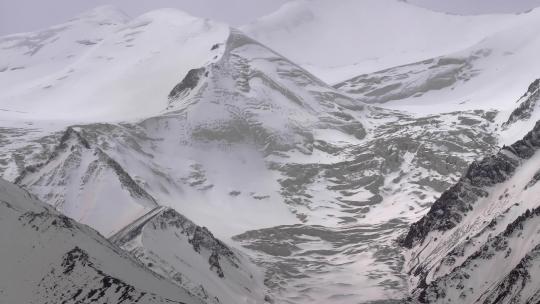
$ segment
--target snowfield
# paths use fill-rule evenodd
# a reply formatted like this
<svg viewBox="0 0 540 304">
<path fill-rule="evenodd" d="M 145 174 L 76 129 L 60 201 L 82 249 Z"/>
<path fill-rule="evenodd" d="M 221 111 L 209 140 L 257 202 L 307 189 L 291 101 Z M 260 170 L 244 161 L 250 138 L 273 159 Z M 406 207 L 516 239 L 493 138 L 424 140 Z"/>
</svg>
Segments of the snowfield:
<svg viewBox="0 0 540 304">
<path fill-rule="evenodd" d="M 29 120 L 51 119 L 75 122 L 120 121 L 147 117 L 161 112 L 167 107 L 167 96 L 172 87 L 182 79 L 190 69 L 201 67 L 220 56 L 220 52 L 212 49 L 213 45 L 223 43 L 228 37 L 229 29 L 226 25 L 195 18 L 176 10 L 165 9 L 148 13 L 131 20 L 121 13 L 109 7 L 104 7 L 82 15 L 68 22 L 43 31 L 9 36 L 0 39 L 3 54 L 0 60 L 0 82 L 4 89 L 0 96 L 3 112 L 8 117 Z"/>
<path fill-rule="evenodd" d="M 328 0 L 298 0 L 285 4 L 277 11 L 240 28 L 246 33 L 291 59 L 322 79 L 332 84 L 363 74 L 457 52 L 472 46 L 486 38 L 519 22 L 522 17 L 511 15 L 461 16 L 435 12 L 409 4 L 404 1 L 386 0 L 345 0 L 337 2 Z"/>
</svg>

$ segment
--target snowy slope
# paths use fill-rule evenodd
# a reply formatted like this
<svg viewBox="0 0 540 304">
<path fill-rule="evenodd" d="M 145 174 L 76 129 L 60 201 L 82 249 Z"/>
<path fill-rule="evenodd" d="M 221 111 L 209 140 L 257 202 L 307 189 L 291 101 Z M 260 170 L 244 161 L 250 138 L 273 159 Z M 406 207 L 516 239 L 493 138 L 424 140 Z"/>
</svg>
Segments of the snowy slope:
<svg viewBox="0 0 540 304">
<path fill-rule="evenodd" d="M 467 163 L 479 155 L 494 148 L 495 141 L 491 132 L 493 113 L 453 113 L 423 117 L 410 116 L 402 113 L 382 110 L 372 112 L 367 118 L 372 124 L 368 130 L 369 139 L 355 145 L 348 145 L 346 140 L 330 136 L 318 140 L 311 155 L 290 154 L 271 158 L 270 168 L 280 172 L 281 195 L 286 203 L 294 209 L 302 224 L 280 226 L 249 231 L 233 238 L 253 252 L 258 261 L 267 269 L 267 282 L 273 291 L 272 295 L 278 303 L 369 303 L 373 301 L 397 300 L 407 297 L 405 277 L 401 272 L 402 259 L 394 241 L 407 226 L 423 215 L 433 199 L 459 178 Z"/>
<path fill-rule="evenodd" d="M 458 302 L 463 303 L 529 303 L 539 296 L 537 270 L 533 268 L 538 262 L 538 245 L 540 241 L 538 235 L 539 212 L 537 199 L 539 175 L 538 171 L 540 139 L 540 122 L 523 139 L 503 148 L 499 153 L 472 164 L 459 182 L 444 193 L 435 203 L 427 215 L 418 222 L 414 224 L 402 242 L 404 246 L 411 248 L 407 258 L 406 269 L 410 275 L 411 291 L 421 302 L 438 303 Z"/>
<path fill-rule="evenodd" d="M 198 19 L 176 10 L 165 10 L 154 11 L 131 20 L 110 7 L 102 7 L 63 24 L 39 32 L 19 34 L 0 38 L 0 107 L 3 111 L 4 117 L 33 120 L 104 121 L 139 118 L 158 113 L 167 107 L 167 93 L 190 69 L 201 66 L 213 60 L 218 54 L 212 50 L 212 45 L 224 42 L 228 35 L 228 26 L 205 20 Z"/>
<path fill-rule="evenodd" d="M 329 0 L 298 0 L 286 4 L 277 11 L 241 28 L 252 37 L 283 54 L 327 82 L 334 83 L 362 74 L 432 58 L 462 50 L 503 29 L 516 22 L 521 17 L 512 15 L 474 16 L 460 16 L 434 12 L 408 4 L 404 1 L 390 0 L 342 0 L 337 2 Z"/>
<path fill-rule="evenodd" d="M 2 303 L 121 303 L 203 303 L 182 289 L 149 271 L 141 264 L 90 228 L 80 224 L 64 216 L 32 197 L 29 193 L 5 181 L 0 179 L 0 242 L 5 245 L 0 246 L 0 298 Z"/>
<path fill-rule="evenodd" d="M 231 303 L 262 303 L 264 298 L 262 276 L 259 270 L 249 262 L 248 258 L 235 249 L 231 249 L 221 241 L 215 238 L 207 228 L 198 226 L 172 209 L 164 207 L 159 207 L 113 236 L 111 240 L 125 250 L 131 253 L 155 272 L 169 278 L 176 284 L 186 289 L 206 303 Z"/>
<path fill-rule="evenodd" d="M 58 144 L 47 161 L 25 169 L 15 182 L 29 190 L 38 197 L 66 215 L 91 226 L 105 235 L 109 236 L 127 225 L 151 209 L 157 207 L 157 202 L 130 177 L 119 164 L 98 147 L 92 146 L 75 128 L 69 127 L 60 139 Z"/>
<path fill-rule="evenodd" d="M 522 100 L 520 99 L 533 80 L 540 76 L 540 64 L 537 59 L 537 54 L 540 47 L 539 31 L 540 27 L 540 10 L 537 9 L 517 16 L 516 21 L 506 28 L 488 36 L 476 44 L 463 50 L 411 64 L 391 68 L 373 73 L 360 75 L 335 86 L 341 90 L 362 101 L 373 103 L 384 103 L 385 107 L 419 113 L 436 113 L 469 109 L 494 109 L 500 111 L 496 122 L 501 125 L 507 121 L 514 110 Z M 501 143 L 508 144 L 523 136 L 535 123 L 534 117 L 528 125 L 522 125 L 516 128 L 519 132 L 502 132 Z"/>
</svg>

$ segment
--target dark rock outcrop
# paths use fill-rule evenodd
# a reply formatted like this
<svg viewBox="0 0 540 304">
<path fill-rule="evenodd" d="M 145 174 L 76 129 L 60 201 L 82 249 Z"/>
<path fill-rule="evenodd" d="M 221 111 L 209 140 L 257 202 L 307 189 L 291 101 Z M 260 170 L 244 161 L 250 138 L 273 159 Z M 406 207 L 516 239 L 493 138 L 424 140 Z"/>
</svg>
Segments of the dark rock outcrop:
<svg viewBox="0 0 540 304">
<path fill-rule="evenodd" d="M 428 213 L 419 221 L 412 225 L 407 235 L 400 241 L 403 246 L 411 249 L 415 244 L 424 240 L 428 233 L 435 230 L 444 231 L 451 229 L 457 225 L 468 212 L 472 210 L 475 202 L 480 198 L 489 195 L 484 188 L 506 181 L 515 171 L 520 164 L 520 160 L 527 159 L 531 157 L 540 147 L 540 122 L 537 122 L 533 130 L 526 135 L 523 139 L 518 141 L 510 146 L 505 146 L 495 155 L 487 157 L 480 161 L 473 162 L 458 183 L 443 193 L 439 199 L 435 202 Z"/>
<path fill-rule="evenodd" d="M 512 124 L 520 120 L 525 120 L 530 119 L 535 109 L 540 98 L 540 79 L 538 79 L 529 85 L 527 92 L 519 100 L 523 100 L 516 109 L 512 112 L 507 121 L 503 124 L 503 128 L 508 128 Z"/>
<path fill-rule="evenodd" d="M 205 75 L 206 69 L 203 67 L 196 69 L 191 69 L 186 75 L 182 81 L 175 86 L 168 96 L 169 100 L 174 100 L 176 99 L 186 92 L 195 88 L 198 84 L 201 78 Z"/>
</svg>

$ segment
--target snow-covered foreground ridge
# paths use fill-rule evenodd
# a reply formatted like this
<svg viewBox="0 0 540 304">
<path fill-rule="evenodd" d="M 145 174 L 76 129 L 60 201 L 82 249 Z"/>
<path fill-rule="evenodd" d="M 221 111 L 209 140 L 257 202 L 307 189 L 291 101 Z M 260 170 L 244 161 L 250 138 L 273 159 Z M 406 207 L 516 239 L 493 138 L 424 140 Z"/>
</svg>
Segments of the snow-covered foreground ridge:
<svg viewBox="0 0 540 304">
<path fill-rule="evenodd" d="M 77 223 L 54 210 L 49 206 L 38 201 L 25 190 L 0 179 L 0 240 L 4 245 L 0 247 L 0 299 L 5 303 L 157 303 L 201 303 L 198 299 L 147 269 L 138 261 L 111 243 L 90 227 Z"/>
<path fill-rule="evenodd" d="M 186 298 L 170 298 L 171 301 L 238 304 L 239 303 L 367 303 L 402 301 L 431 279 L 402 271 L 412 267 L 403 257 L 405 250 L 395 243 L 411 224 L 420 220 L 443 192 L 466 177 L 461 177 L 471 162 L 496 152 L 501 129 L 509 139 L 537 120 L 538 84 L 535 82 L 505 103 L 519 102 L 509 107 L 508 113 L 472 105 L 463 109 L 441 106 L 434 114 L 418 114 L 376 107 L 367 103 L 386 103 L 390 95 L 407 104 L 411 91 L 425 88 L 420 81 L 409 90 L 380 90 L 371 100 L 347 89 L 364 84 L 362 76 L 344 86 L 330 86 L 294 62 L 238 30 L 173 10 L 159 10 L 131 19 L 112 8 L 99 8 L 66 23 L 41 32 L 12 35 L 0 39 L 2 64 L 7 67 L 0 72 L 0 175 L 84 226 L 146 275 L 132 275 L 141 280 L 148 274 L 167 283 L 173 292 L 181 292 Z M 412 79 L 433 69 L 435 77 L 417 77 L 428 83 L 449 71 L 467 69 L 472 65 L 466 60 L 442 57 L 373 74 L 383 74 L 383 82 Z M 124 273 L 109 274 L 101 266 L 115 261 L 111 256 L 91 262 L 77 250 L 67 255 L 82 256 L 83 266 L 79 274 L 83 278 L 69 284 L 86 284 L 86 277 L 99 271 L 124 282 Z M 125 281 L 132 289 L 160 295 L 159 290 Z M 474 60 L 489 58 L 490 53 L 471 48 Z M 442 105 L 449 90 L 447 85 L 427 92 L 438 91 Z M 468 92 L 464 81 L 451 82 L 457 92 Z M 17 227 L 18 221 L 4 219 L 0 213 L 0 225 Z M 105 290 L 99 301 L 112 302 L 116 299 Z M 407 255 L 412 255 L 421 241 L 414 238 Z M 49 287 L 48 292 L 56 297 L 67 295 Z M 10 289 L 10 296 L 17 297 L 19 289 Z M 152 295 L 148 301 L 168 301 Z M 55 77 L 68 70 L 71 77 Z M 83 223 L 108 238 L 108 242 Z M 62 274 L 49 279 L 63 280 Z M 9 256 L 12 261 L 19 246 Z"/>
</svg>

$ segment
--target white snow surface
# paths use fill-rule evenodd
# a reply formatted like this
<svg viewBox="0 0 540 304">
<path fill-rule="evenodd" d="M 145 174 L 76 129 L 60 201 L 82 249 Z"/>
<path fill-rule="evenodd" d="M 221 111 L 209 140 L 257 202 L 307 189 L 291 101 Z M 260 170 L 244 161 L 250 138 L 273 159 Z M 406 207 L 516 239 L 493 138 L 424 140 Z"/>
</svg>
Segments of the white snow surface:
<svg viewBox="0 0 540 304">
<path fill-rule="evenodd" d="M 150 12 L 134 19 L 130 19 L 112 7 L 101 7 L 64 23 L 39 32 L 17 34 L 0 38 L 0 106 L 3 116 L 30 120 L 107 121 L 120 121 L 145 117 L 166 110 L 168 92 L 193 68 L 198 68 L 220 56 L 210 48 L 215 44 L 224 42 L 228 36 L 229 30 L 227 25 L 196 18 L 177 10 L 165 9 Z"/>
<path fill-rule="evenodd" d="M 397 109 L 423 113 L 470 109 L 487 109 L 492 108 L 502 112 L 498 117 L 502 122 L 506 120 L 511 111 L 516 107 L 516 102 L 524 93 L 531 82 L 540 76 L 540 63 L 536 60 L 537 52 L 540 47 L 540 8 L 519 16 L 519 21 L 512 26 L 488 37 L 475 45 L 462 51 L 450 54 L 441 58 L 473 58 L 466 69 L 472 72 L 472 77 L 440 90 L 432 90 L 420 96 L 415 96 L 402 100 L 390 101 L 386 106 Z M 518 138 L 522 137 L 530 128 L 526 128 Z"/>
<path fill-rule="evenodd" d="M 519 21 L 520 15 L 507 15 L 461 16 L 435 12 L 409 4 L 404 1 L 390 0 L 342 0 L 338 1 L 326 0 L 296 0 L 284 5 L 277 11 L 241 28 L 252 37 L 274 49 L 329 83 L 336 83 L 358 75 L 448 54 L 465 49 Z"/>
</svg>

